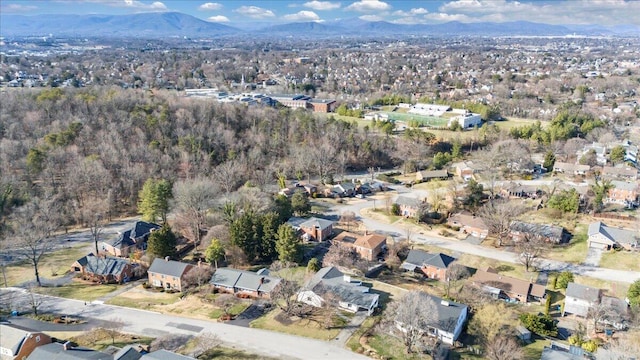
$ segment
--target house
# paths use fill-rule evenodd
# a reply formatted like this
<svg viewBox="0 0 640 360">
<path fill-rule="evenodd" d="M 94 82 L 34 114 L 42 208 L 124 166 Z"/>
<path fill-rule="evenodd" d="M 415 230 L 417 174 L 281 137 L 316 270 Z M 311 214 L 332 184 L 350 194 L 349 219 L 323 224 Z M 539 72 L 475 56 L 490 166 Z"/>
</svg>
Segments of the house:
<svg viewBox="0 0 640 360">
<path fill-rule="evenodd" d="M 542 301 L 546 295 L 546 290 L 544 286 L 527 281 L 498 274 L 494 269 L 489 268 L 487 271 L 479 270 L 470 278 L 471 282 L 481 287 L 486 292 L 490 294 L 496 299 L 501 299 L 513 302 L 518 302 L 527 303 L 533 301 Z"/>
<path fill-rule="evenodd" d="M 136 249 L 146 250 L 146 242 L 151 232 L 162 227 L 156 224 L 142 221 L 136 221 L 131 228 L 125 231 L 112 240 L 103 242 L 102 249 L 112 255 L 120 257 L 126 257 Z"/>
<path fill-rule="evenodd" d="M 341 309 L 346 311 L 355 313 L 360 310 L 366 311 L 370 316 L 378 306 L 379 300 L 379 295 L 370 293 L 368 287 L 362 285 L 361 281 L 352 281 L 350 276 L 344 274 L 335 267 L 325 267 L 320 270 L 306 283 L 304 287 L 297 295 L 297 300 L 315 307 L 322 307 L 325 302 L 331 302 L 335 301 L 335 305 Z"/>
<path fill-rule="evenodd" d="M 470 162 L 460 162 L 453 165 L 454 170 L 456 176 L 466 181 L 470 180 L 470 179 L 474 178 L 475 169 L 473 168 L 473 164 Z"/>
<path fill-rule="evenodd" d="M 356 185 L 353 183 L 349 182 L 345 182 L 343 183 L 337 184 L 333 186 L 332 190 L 333 192 L 338 194 L 338 196 L 343 197 L 351 197 L 355 195 L 356 193 Z"/>
<path fill-rule="evenodd" d="M 638 203 L 638 185 L 635 181 L 633 182 L 628 182 L 622 181 L 614 180 L 610 182 L 613 186 L 608 192 L 605 201 L 608 203 L 614 203 L 623 205 L 631 207 L 632 206 L 636 206 Z"/>
<path fill-rule="evenodd" d="M 514 182 L 510 182 L 504 186 L 501 190 L 501 194 L 506 197 L 523 198 L 527 198 L 536 199 L 540 197 L 543 193 L 537 186 L 533 185 L 524 185 Z"/>
<path fill-rule="evenodd" d="M 39 331 L 33 331 L 8 323 L 1 322 L 0 325 L 0 360 L 22 360 L 29 356 L 33 352 L 35 348 L 52 342 L 51 337 Z"/>
<path fill-rule="evenodd" d="M 451 227 L 455 227 L 459 228 L 461 233 L 470 235 L 480 239 L 484 239 L 488 236 L 489 228 L 486 224 L 482 218 L 466 212 L 460 212 L 450 216 L 447 220 L 447 225 Z"/>
<path fill-rule="evenodd" d="M 358 235 L 345 231 L 336 236 L 332 241 L 333 242 L 342 246 L 354 249 L 359 255 L 362 258 L 369 261 L 374 261 L 383 251 L 386 247 L 386 236 L 375 234 L 370 234 Z"/>
<path fill-rule="evenodd" d="M 558 173 L 564 173 L 578 176 L 579 175 L 585 176 L 590 170 L 590 165 L 575 164 L 563 162 L 556 161 L 553 166 L 553 172 Z"/>
<path fill-rule="evenodd" d="M 321 242 L 326 240 L 333 235 L 333 222 L 328 220 L 312 217 L 305 221 L 298 224 L 298 227 L 303 233 L 302 237 L 307 241 L 316 241 Z"/>
<path fill-rule="evenodd" d="M 71 268 L 72 271 L 82 274 L 83 277 L 90 280 L 103 283 L 121 283 L 128 282 L 133 276 L 134 265 L 133 265 L 126 259 L 114 257 L 102 256 L 94 256 L 92 253 L 74 262 Z"/>
<path fill-rule="evenodd" d="M 559 244 L 569 240 L 569 234 L 565 231 L 563 227 L 550 225 L 530 223 L 519 221 L 511 221 L 509 228 L 509 235 L 513 241 L 517 242 L 527 239 L 536 239 Z"/>
<path fill-rule="evenodd" d="M 424 310 L 434 313 L 434 319 L 427 324 L 427 328 L 422 330 L 429 336 L 435 337 L 443 343 L 451 345 L 458 339 L 466 322 L 468 315 L 468 306 L 463 304 L 446 300 L 420 291 L 421 303 L 427 304 L 427 302 L 435 303 L 435 307 Z M 403 330 L 403 323 L 396 323 L 397 328 L 401 331 Z"/>
<path fill-rule="evenodd" d="M 445 180 L 447 180 L 449 175 L 447 171 L 448 170 L 423 170 L 425 171 L 420 171 L 416 172 L 416 181 L 419 182 L 424 182 L 436 179 Z"/>
<path fill-rule="evenodd" d="M 268 272 L 265 268 L 257 272 L 253 272 L 229 268 L 218 268 L 211 278 L 210 283 L 216 291 L 233 294 L 240 297 L 247 298 L 270 298 L 271 294 L 281 283 L 281 278 L 269 276 Z"/>
<path fill-rule="evenodd" d="M 447 271 L 449 267 L 456 259 L 445 254 L 439 253 L 433 254 L 417 249 L 412 249 L 401 266 L 402 269 L 410 271 L 419 271 L 429 278 L 436 279 L 440 281 L 443 281 L 447 279 Z"/>
<path fill-rule="evenodd" d="M 627 322 L 629 318 L 630 312 L 630 306 L 627 301 L 619 298 L 603 295 L 601 298 L 601 303 L 604 307 L 612 310 L 613 316 L 606 316 L 598 322 L 607 326 L 612 327 L 617 330 L 626 330 L 629 326 Z"/>
<path fill-rule="evenodd" d="M 36 348 L 27 358 L 27 360 L 113 360 L 113 356 L 107 353 L 86 348 L 71 346 L 73 345 L 69 342 L 62 343 L 54 342 Z"/>
<path fill-rule="evenodd" d="M 585 358 L 582 349 L 578 347 L 572 346 L 567 346 L 567 349 L 561 349 L 556 346 L 549 347 L 545 346 L 543 349 L 540 360 L 584 360 Z M 570 349 L 576 349 L 576 351 L 570 352 Z"/>
<path fill-rule="evenodd" d="M 578 158 L 580 158 L 586 154 L 592 151 L 596 154 L 596 164 L 603 166 L 607 164 L 607 149 L 606 145 L 594 142 L 591 144 L 586 146 L 581 150 L 576 153 Z"/>
<path fill-rule="evenodd" d="M 588 228 L 588 247 L 592 248 L 607 249 L 611 249 L 617 247 L 622 247 L 628 250 L 637 249 L 640 245 L 640 236 L 636 231 L 613 227 L 608 226 L 601 222 L 591 222 Z"/>
<path fill-rule="evenodd" d="M 422 210 L 427 204 L 423 201 L 413 197 L 403 196 L 398 196 L 395 202 L 399 208 L 400 215 L 409 218 L 413 218 L 417 219 L 420 214 Z"/>
<path fill-rule="evenodd" d="M 183 291 L 184 281 L 185 275 L 194 267 L 194 265 L 168 259 L 156 258 L 148 270 L 148 283 L 155 287 L 161 287 L 167 290 L 173 290 L 181 292 Z"/>
<path fill-rule="evenodd" d="M 637 169 L 629 166 L 624 165 L 622 166 L 604 166 L 602 169 L 601 174 L 604 179 L 613 180 L 633 181 L 637 180 L 638 173 Z"/>
<path fill-rule="evenodd" d="M 586 318 L 592 305 L 599 304 L 602 294 L 601 289 L 585 286 L 572 282 L 568 284 L 566 291 L 564 307 L 562 315 L 564 317 L 567 313 Z"/>
</svg>

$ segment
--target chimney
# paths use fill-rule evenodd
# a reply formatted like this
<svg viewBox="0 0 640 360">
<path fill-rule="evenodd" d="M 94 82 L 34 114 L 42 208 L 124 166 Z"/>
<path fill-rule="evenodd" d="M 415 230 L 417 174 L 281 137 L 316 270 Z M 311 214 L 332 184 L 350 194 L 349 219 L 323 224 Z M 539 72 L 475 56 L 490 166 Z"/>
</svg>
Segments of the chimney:
<svg viewBox="0 0 640 360">
<path fill-rule="evenodd" d="M 266 277 L 261 277 L 259 281 L 260 285 L 264 284 L 265 278 Z"/>
<path fill-rule="evenodd" d="M 63 350 L 67 351 L 72 349 L 72 343 L 70 341 L 66 341 L 63 345 Z"/>
<path fill-rule="evenodd" d="M 445 300 L 441 300 L 441 305 L 449 307 L 447 306 L 450 306 L 450 303 L 449 302 Z"/>
<path fill-rule="evenodd" d="M 345 274 L 343 274 L 343 281 L 349 283 L 351 282 L 350 276 Z"/>
<path fill-rule="evenodd" d="M 167 255 L 164 259 L 166 259 L 164 260 L 168 262 L 170 259 L 169 255 L 168 257 Z"/>
</svg>

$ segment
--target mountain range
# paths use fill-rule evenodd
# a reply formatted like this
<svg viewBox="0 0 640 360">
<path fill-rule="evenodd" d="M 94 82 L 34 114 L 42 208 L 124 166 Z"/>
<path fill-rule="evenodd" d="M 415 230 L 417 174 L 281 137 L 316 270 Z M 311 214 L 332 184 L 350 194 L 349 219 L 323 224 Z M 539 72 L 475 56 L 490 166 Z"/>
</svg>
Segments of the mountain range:
<svg viewBox="0 0 640 360">
<path fill-rule="evenodd" d="M 206 21 L 186 14 L 174 12 L 144 13 L 128 15 L 38 15 L 32 16 L 0 14 L 0 36 L 45 36 L 51 34 L 55 36 L 110 37 L 137 37 L 158 38 L 172 36 L 199 38 L 205 38 L 235 35 L 311 37 L 354 36 L 433 35 L 441 36 L 454 35 L 477 36 L 529 36 L 600 35 L 636 36 L 640 34 L 640 26 L 620 25 L 613 27 L 606 27 L 595 25 L 554 25 L 522 21 L 499 23 L 482 22 L 474 23 L 449 22 L 441 24 L 417 24 L 413 25 L 399 24 L 382 21 L 370 22 L 357 19 L 346 19 L 322 23 L 314 22 L 304 22 L 273 25 L 244 30 L 240 28 Z"/>
</svg>

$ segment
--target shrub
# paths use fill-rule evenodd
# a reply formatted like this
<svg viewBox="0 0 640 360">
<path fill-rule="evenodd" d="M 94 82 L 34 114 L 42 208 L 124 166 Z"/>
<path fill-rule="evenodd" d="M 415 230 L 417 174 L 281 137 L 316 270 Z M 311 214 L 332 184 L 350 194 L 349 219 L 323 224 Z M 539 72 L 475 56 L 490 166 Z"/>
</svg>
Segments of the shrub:
<svg viewBox="0 0 640 360">
<path fill-rule="evenodd" d="M 548 316 L 550 312 L 551 302 L 551 296 L 547 296 L 545 304 L 545 315 L 547 315 Z"/>
<path fill-rule="evenodd" d="M 557 336 L 557 325 L 552 318 L 548 315 L 522 314 L 520 316 L 520 320 L 527 329 L 536 334 L 544 336 L 550 336 L 554 337 Z"/>
<path fill-rule="evenodd" d="M 400 207 L 397 203 L 393 203 L 391 207 L 391 214 L 394 215 L 400 215 Z"/>
<path fill-rule="evenodd" d="M 553 289 L 557 289 L 558 288 L 557 285 L 557 281 L 558 277 L 559 276 L 555 275 L 553 277 L 552 275 L 551 282 L 551 286 Z"/>
<path fill-rule="evenodd" d="M 555 286 L 556 288 L 565 289 L 567 288 L 568 284 L 569 283 L 574 281 L 574 274 L 568 271 L 564 271 L 558 275 Z"/>
<path fill-rule="evenodd" d="M 582 349 L 583 349 L 586 351 L 593 353 L 597 351 L 598 345 L 595 341 L 591 340 L 590 340 L 581 344 Z"/>
</svg>

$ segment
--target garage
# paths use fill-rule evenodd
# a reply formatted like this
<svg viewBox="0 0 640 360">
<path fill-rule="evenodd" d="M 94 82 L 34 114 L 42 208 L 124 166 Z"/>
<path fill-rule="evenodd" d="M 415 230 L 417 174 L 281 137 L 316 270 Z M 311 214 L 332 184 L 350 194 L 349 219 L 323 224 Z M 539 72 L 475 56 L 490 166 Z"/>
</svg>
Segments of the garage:
<svg viewBox="0 0 640 360">
<path fill-rule="evenodd" d="M 601 249 L 603 250 L 608 248 L 608 244 L 606 244 L 594 241 L 589 241 L 589 247 L 592 248 Z"/>
</svg>

